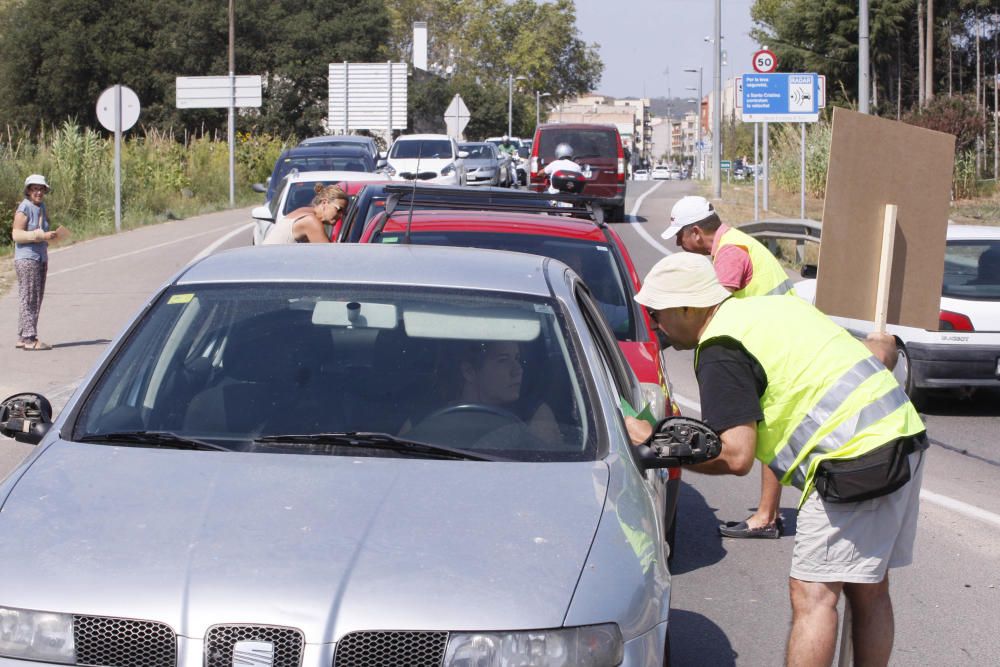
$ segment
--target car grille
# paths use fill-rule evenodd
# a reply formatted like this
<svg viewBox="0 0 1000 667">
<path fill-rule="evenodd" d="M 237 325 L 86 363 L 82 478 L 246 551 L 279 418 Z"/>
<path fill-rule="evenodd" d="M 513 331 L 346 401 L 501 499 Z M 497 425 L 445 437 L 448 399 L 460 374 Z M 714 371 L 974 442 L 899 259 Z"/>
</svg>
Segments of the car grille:
<svg viewBox="0 0 1000 667">
<path fill-rule="evenodd" d="M 206 667 L 231 667 L 234 663 L 234 646 L 240 641 L 258 641 L 272 643 L 274 653 L 272 667 L 297 667 L 301 664 L 304 642 L 303 634 L 298 629 L 282 627 L 235 624 L 212 626 L 206 635 L 205 662 Z"/>
<path fill-rule="evenodd" d="M 78 665 L 120 667 L 175 667 L 177 659 L 177 645 L 176 636 L 172 629 L 165 624 L 149 621 L 116 618 L 74 615 L 74 639 Z"/>
<path fill-rule="evenodd" d="M 420 667 L 440 667 L 443 661 L 448 639 L 448 632 L 366 631 L 347 634 L 337 644 L 334 662 L 334 667 L 389 667 L 393 666 Z"/>
<path fill-rule="evenodd" d="M 429 180 L 437 177 L 439 173 L 432 171 L 426 171 L 417 173 L 411 172 L 401 172 L 399 175 L 406 180 Z"/>
</svg>

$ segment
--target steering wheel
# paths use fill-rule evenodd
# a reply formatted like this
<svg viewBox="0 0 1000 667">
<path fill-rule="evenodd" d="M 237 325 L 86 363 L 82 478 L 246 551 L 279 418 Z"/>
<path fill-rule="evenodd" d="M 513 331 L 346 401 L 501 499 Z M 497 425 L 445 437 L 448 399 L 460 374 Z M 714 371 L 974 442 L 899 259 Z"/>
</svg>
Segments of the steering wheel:
<svg viewBox="0 0 1000 667">
<path fill-rule="evenodd" d="M 518 422 L 522 421 L 516 414 L 502 407 L 493 405 L 478 403 L 466 403 L 445 407 L 437 410 L 424 419 L 428 421 L 458 413 L 472 413 L 479 412 L 488 414 L 509 420 Z"/>
</svg>

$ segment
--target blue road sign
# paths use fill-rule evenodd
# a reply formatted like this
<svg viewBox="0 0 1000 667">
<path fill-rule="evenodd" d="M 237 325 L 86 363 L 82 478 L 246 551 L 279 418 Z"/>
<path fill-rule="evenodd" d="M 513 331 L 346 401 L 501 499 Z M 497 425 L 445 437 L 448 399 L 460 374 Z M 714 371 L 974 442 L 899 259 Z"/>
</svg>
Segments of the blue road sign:
<svg viewBox="0 0 1000 667">
<path fill-rule="evenodd" d="M 820 77 L 813 73 L 768 73 L 764 74 L 744 74 L 742 78 L 742 119 L 747 122 L 814 122 L 818 120 L 818 114 L 821 107 L 821 88 Z"/>
</svg>

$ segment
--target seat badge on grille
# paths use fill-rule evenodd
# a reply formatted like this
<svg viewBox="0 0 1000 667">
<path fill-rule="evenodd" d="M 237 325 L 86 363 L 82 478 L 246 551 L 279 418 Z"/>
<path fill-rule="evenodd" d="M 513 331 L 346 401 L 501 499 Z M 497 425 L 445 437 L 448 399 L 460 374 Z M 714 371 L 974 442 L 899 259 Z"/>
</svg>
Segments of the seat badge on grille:
<svg viewBox="0 0 1000 667">
<path fill-rule="evenodd" d="M 274 647 L 273 643 L 264 641 L 240 641 L 235 643 L 233 650 L 233 658 L 232 667 L 272 667 L 274 660 Z"/>
</svg>

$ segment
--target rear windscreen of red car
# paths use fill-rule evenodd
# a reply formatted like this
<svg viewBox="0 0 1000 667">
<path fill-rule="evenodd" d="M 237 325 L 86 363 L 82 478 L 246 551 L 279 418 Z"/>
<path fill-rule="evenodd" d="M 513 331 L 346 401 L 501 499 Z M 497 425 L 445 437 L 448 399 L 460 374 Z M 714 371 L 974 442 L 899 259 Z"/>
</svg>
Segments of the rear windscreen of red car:
<svg viewBox="0 0 1000 667">
<path fill-rule="evenodd" d="M 616 132 L 605 129 L 570 129 L 546 129 L 540 132 L 539 150 L 538 154 L 544 164 L 554 160 L 555 147 L 562 143 L 567 143 L 573 148 L 575 159 L 600 158 L 615 160 L 618 156 Z"/>
</svg>

